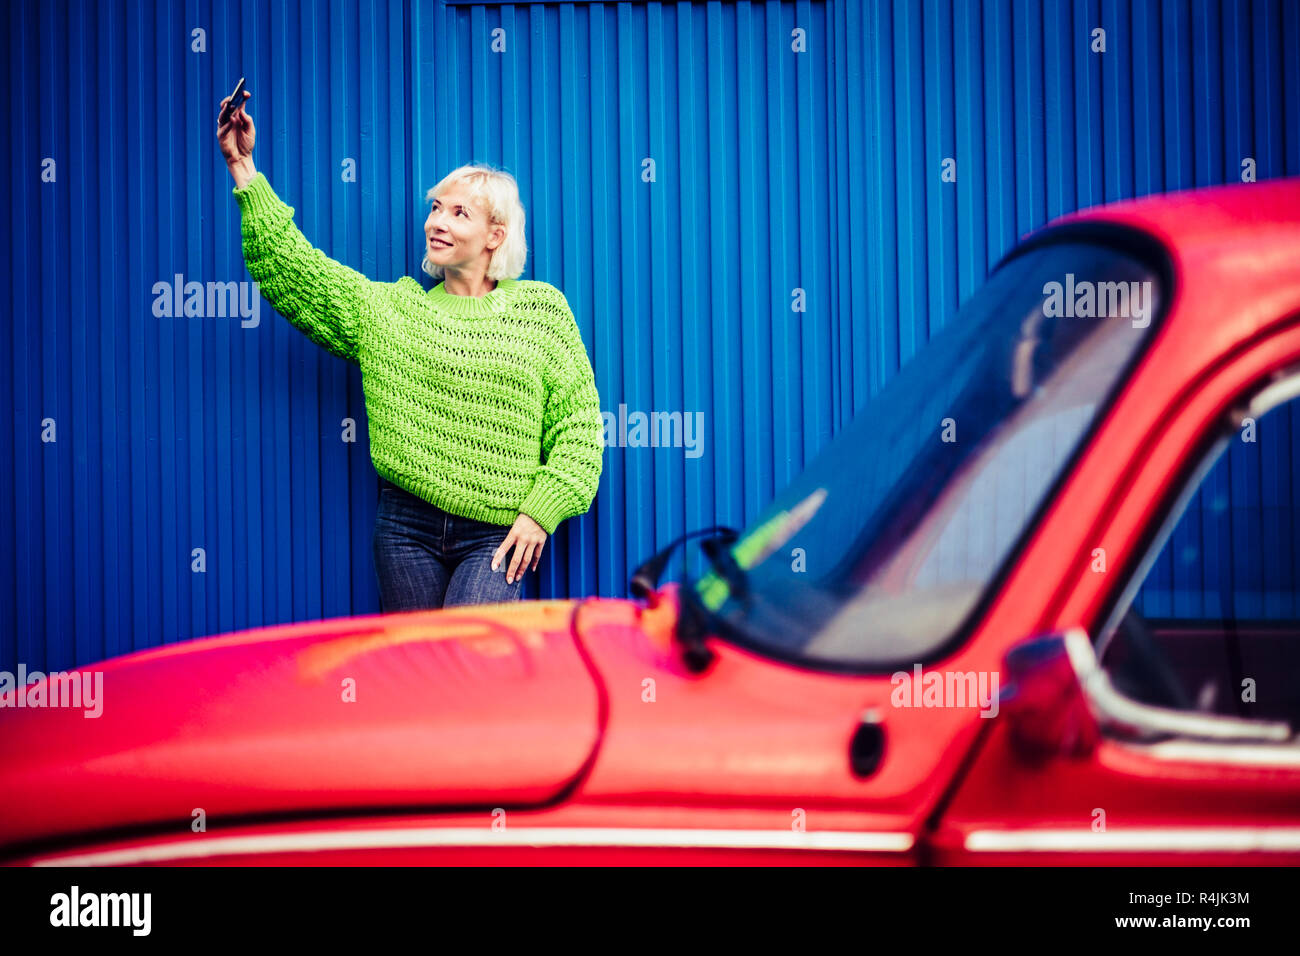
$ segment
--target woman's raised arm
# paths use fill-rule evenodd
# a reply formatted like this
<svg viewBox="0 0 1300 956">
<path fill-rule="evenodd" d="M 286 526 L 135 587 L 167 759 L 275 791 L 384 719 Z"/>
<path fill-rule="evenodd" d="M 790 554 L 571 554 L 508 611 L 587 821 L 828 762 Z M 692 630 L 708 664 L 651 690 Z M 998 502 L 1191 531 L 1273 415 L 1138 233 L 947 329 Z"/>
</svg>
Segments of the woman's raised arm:
<svg viewBox="0 0 1300 956">
<path fill-rule="evenodd" d="M 337 356 L 356 362 L 358 355 L 360 331 L 382 296 L 381 285 L 328 256 L 310 243 L 293 222 L 294 209 L 278 198 L 265 176 L 257 171 L 251 159 L 256 130 L 244 107 L 251 93 L 243 92 L 244 101 L 226 113 L 229 97 L 223 98 L 217 133 L 220 146 L 236 186 L 233 193 L 241 209 L 242 247 L 248 271 L 270 304 L 308 337 Z"/>
</svg>

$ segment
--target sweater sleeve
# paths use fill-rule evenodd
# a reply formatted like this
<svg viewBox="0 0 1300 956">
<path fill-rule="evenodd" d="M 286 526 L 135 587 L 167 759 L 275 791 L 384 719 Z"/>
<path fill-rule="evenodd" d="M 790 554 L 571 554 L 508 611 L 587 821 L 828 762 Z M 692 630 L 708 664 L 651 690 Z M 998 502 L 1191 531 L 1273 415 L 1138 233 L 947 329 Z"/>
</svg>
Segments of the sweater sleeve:
<svg viewBox="0 0 1300 956">
<path fill-rule="evenodd" d="M 561 295 L 562 331 L 559 337 L 560 352 L 549 388 L 544 411 L 542 441 L 543 463 L 536 472 L 533 484 L 518 510 L 533 519 L 550 535 L 562 520 L 585 513 L 596 496 L 603 460 L 603 424 L 593 370 L 573 314 Z"/>
<path fill-rule="evenodd" d="M 294 208 L 285 204 L 274 191 L 264 174 L 259 171 L 246 187 L 232 190 L 241 210 L 242 246 L 247 268 L 263 296 L 298 329 L 334 355 L 356 362 L 360 325 L 371 308 L 377 284 L 346 265 L 333 260 L 311 244 L 293 222 Z"/>
</svg>

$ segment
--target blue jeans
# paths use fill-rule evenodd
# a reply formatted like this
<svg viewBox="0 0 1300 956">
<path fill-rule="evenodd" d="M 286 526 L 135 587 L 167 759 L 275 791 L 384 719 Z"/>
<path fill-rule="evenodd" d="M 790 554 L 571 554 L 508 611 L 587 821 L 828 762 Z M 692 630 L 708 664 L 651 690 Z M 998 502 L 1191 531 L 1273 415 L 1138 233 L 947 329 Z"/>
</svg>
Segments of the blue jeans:
<svg viewBox="0 0 1300 956">
<path fill-rule="evenodd" d="M 380 477 L 379 502 L 372 542 L 382 613 L 519 600 L 521 595 L 522 573 L 512 585 L 505 582 L 512 552 L 504 556 L 496 572 L 490 569 L 493 555 L 509 533 L 509 527 L 452 515 Z"/>
</svg>

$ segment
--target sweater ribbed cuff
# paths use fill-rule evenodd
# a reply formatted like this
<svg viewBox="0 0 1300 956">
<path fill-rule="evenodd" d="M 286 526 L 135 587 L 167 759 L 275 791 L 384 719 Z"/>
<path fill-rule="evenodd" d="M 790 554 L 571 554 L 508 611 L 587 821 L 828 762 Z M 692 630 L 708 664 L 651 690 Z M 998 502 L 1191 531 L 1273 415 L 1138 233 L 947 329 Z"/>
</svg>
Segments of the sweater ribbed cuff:
<svg viewBox="0 0 1300 956">
<path fill-rule="evenodd" d="M 519 507 L 519 512 L 527 515 L 539 524 L 548 535 L 553 534 L 556 527 L 567 516 L 568 508 L 567 497 L 550 482 L 548 474 L 543 473 L 538 475 L 531 489 Z"/>
<path fill-rule="evenodd" d="M 259 218 L 284 207 L 284 203 L 273 190 L 269 181 L 259 170 L 243 189 L 237 187 L 232 190 L 244 218 Z"/>
</svg>

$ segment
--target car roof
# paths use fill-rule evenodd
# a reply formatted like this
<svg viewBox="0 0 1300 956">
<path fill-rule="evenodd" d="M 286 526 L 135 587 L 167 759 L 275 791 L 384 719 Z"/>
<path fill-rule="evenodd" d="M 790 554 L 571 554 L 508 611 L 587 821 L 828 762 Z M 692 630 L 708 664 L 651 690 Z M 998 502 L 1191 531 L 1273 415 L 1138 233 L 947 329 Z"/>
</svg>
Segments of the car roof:
<svg viewBox="0 0 1300 956">
<path fill-rule="evenodd" d="M 1206 346 L 1216 351 L 1248 338 L 1264 328 L 1300 312 L 1300 177 L 1161 194 L 1092 208 L 1060 218 L 1052 224 L 1110 222 L 1136 227 L 1156 238 L 1169 253 L 1177 295 L 1167 320 L 1176 335 L 1206 336 Z"/>
</svg>

